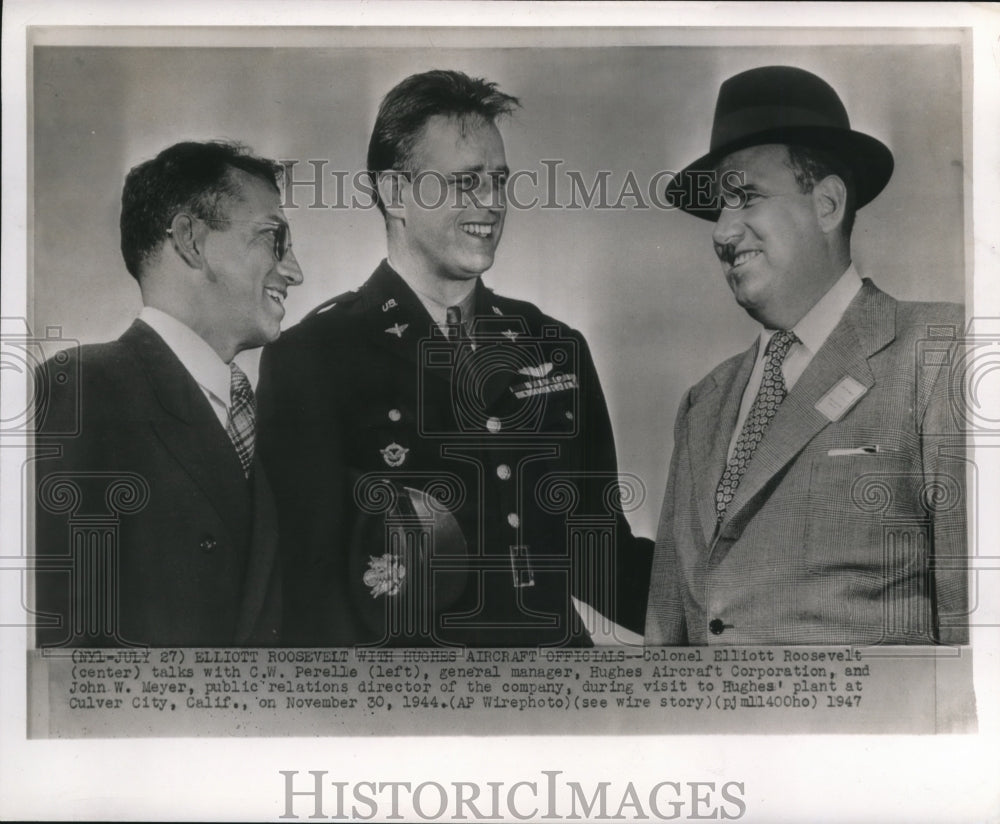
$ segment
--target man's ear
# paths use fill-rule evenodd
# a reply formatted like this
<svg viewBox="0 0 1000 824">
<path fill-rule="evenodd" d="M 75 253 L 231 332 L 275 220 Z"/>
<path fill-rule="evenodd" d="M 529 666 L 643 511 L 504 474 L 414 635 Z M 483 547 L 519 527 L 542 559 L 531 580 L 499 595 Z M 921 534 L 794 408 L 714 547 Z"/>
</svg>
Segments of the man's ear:
<svg viewBox="0 0 1000 824">
<path fill-rule="evenodd" d="M 812 194 L 818 222 L 822 230 L 827 233 L 837 230 L 842 223 L 846 214 L 847 190 L 843 181 L 838 175 L 829 175 L 814 185 Z"/>
<path fill-rule="evenodd" d="M 197 221 L 189 215 L 184 213 L 178 213 L 171 222 L 169 235 L 174 249 L 190 268 L 199 269 L 204 268 L 204 242 L 208 232 L 206 224 L 202 221 Z"/>
<path fill-rule="evenodd" d="M 409 178 L 405 172 L 394 170 L 385 170 L 377 174 L 377 184 L 379 197 L 386 211 L 387 217 L 393 217 L 404 220 L 404 213 L 403 200 L 409 186 Z"/>
</svg>

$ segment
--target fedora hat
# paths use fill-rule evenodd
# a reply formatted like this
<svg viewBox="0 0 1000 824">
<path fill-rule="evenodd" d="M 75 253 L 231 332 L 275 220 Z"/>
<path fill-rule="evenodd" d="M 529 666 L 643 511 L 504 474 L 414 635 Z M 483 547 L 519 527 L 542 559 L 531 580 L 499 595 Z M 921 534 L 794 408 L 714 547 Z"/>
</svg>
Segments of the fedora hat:
<svg viewBox="0 0 1000 824">
<path fill-rule="evenodd" d="M 670 205 L 701 218 L 714 221 L 718 219 L 720 209 L 709 202 L 705 179 L 692 173 L 711 171 L 729 154 L 749 147 L 768 144 L 797 145 L 824 150 L 853 171 L 857 208 L 864 206 L 878 195 L 890 179 L 894 165 L 892 153 L 883 143 L 868 135 L 852 130 L 846 110 L 834 89 L 818 76 L 796 67 L 769 66 L 748 70 L 727 79 L 720 88 L 714 116 L 709 152 L 689 165 L 670 181 L 664 196 Z"/>
</svg>

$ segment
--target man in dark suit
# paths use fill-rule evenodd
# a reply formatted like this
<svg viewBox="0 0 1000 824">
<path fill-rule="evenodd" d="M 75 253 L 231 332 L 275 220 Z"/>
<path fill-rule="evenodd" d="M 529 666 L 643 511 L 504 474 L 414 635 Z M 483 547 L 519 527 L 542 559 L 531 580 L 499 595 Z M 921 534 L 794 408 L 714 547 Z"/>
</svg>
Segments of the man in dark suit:
<svg viewBox="0 0 1000 824">
<path fill-rule="evenodd" d="M 967 640 L 964 441 L 958 429 L 949 351 L 962 332 L 963 313 L 960 305 L 898 302 L 859 275 L 851 260 L 850 237 L 855 211 L 876 197 L 888 182 L 894 166 L 890 150 L 874 138 L 852 130 L 839 96 L 825 81 L 803 70 L 781 66 L 754 69 L 729 78 L 719 92 L 710 152 L 683 171 L 668 188 L 673 203 L 693 215 L 714 221 L 713 245 L 736 301 L 763 327 L 752 348 L 717 367 L 684 396 L 676 423 L 673 455 L 654 558 L 646 636 L 648 644 L 882 644 L 961 643 Z"/>
<path fill-rule="evenodd" d="M 652 543 L 633 538 L 622 512 L 613 436 L 604 397 L 584 337 L 530 304 L 498 296 L 479 280 L 492 263 L 504 226 L 507 161 L 496 121 L 518 103 L 494 85 L 453 71 L 433 71 L 409 77 L 388 93 L 380 108 L 369 145 L 368 164 L 387 231 L 388 257 L 360 289 L 330 300 L 265 351 L 261 366 L 261 447 L 278 501 L 288 598 L 286 620 L 291 640 L 308 644 L 586 645 L 591 642 L 571 604 L 574 596 L 625 627 L 642 631 Z"/>
<path fill-rule="evenodd" d="M 145 308 L 119 340 L 57 355 L 40 369 L 42 426 L 36 442 L 36 606 L 40 646 L 205 646 L 274 644 L 280 637 L 281 590 L 276 518 L 271 490 L 255 452 L 255 402 L 250 383 L 232 359 L 241 350 L 262 345 L 278 337 L 288 287 L 302 281 L 280 204 L 278 183 L 281 167 L 230 143 L 186 143 L 174 145 L 129 172 L 122 195 L 121 246 L 127 269 L 138 281 Z"/>
</svg>

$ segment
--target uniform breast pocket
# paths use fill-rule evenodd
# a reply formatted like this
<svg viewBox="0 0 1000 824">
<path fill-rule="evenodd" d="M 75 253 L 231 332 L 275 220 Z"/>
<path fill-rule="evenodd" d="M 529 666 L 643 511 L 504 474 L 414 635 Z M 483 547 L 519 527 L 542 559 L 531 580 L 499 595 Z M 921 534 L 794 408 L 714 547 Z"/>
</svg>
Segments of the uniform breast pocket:
<svg viewBox="0 0 1000 824">
<path fill-rule="evenodd" d="M 888 556 L 896 553 L 901 546 L 912 547 L 914 552 L 925 553 L 929 533 L 929 516 L 924 504 L 924 478 L 918 466 L 902 457 L 882 454 L 839 454 L 822 454 L 812 463 L 809 488 L 806 539 L 806 555 L 812 562 L 827 566 L 840 563 L 869 567 L 874 575 L 887 563 Z"/>
</svg>

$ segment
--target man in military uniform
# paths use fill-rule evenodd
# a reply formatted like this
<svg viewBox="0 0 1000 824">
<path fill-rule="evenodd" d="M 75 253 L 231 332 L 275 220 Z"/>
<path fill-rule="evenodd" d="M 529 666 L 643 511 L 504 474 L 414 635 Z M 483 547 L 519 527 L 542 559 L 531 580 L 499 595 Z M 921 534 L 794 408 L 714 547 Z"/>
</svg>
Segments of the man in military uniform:
<svg viewBox="0 0 1000 824">
<path fill-rule="evenodd" d="M 497 296 L 479 278 L 492 264 L 505 220 L 506 153 L 495 122 L 518 104 L 493 84 L 452 71 L 431 71 L 404 79 L 382 102 L 369 145 L 368 166 L 387 230 L 388 256 L 361 288 L 322 305 L 265 352 L 260 371 L 261 450 L 275 484 L 288 589 L 285 638 L 300 644 L 588 645 L 589 637 L 571 603 L 574 596 L 626 628 L 642 630 L 652 545 L 632 536 L 623 514 L 612 428 L 594 365 L 583 336 L 524 302 Z"/>
</svg>

